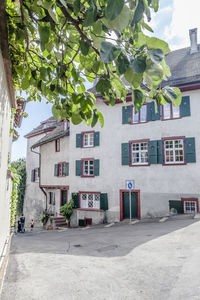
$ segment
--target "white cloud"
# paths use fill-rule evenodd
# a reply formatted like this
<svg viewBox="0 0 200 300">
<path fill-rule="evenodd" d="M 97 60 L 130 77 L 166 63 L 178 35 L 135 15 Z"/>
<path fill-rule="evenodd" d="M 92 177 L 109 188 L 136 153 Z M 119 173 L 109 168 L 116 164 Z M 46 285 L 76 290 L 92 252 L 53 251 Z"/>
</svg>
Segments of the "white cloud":
<svg viewBox="0 0 200 300">
<path fill-rule="evenodd" d="M 189 35 L 189 29 L 196 28 L 198 29 L 198 37 L 200 37 L 200 1 L 198 0 L 182 1 L 184 0 L 173 0 L 172 15 L 172 19 L 171 23 L 164 28 L 164 34 L 163 39 L 167 41 L 169 43 L 171 50 L 190 46 Z M 200 38 L 198 38 L 198 42 L 200 43 Z"/>
</svg>

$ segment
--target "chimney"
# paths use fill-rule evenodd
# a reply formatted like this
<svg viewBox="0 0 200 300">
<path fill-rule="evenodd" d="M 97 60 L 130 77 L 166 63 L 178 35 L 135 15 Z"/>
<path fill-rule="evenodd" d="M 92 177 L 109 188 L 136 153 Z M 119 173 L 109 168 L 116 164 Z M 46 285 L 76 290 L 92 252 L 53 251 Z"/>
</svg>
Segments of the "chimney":
<svg viewBox="0 0 200 300">
<path fill-rule="evenodd" d="M 197 28 L 193 28 L 195 29 L 191 29 L 189 30 L 190 40 L 190 54 L 192 54 L 198 52 L 197 37 Z"/>
</svg>

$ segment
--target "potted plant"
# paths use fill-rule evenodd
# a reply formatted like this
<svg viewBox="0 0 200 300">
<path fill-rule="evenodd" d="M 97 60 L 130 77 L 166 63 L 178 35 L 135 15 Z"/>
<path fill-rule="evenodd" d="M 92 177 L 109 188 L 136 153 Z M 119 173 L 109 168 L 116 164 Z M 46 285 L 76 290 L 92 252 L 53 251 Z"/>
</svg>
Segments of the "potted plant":
<svg viewBox="0 0 200 300">
<path fill-rule="evenodd" d="M 50 219 L 50 224 L 47 228 L 47 230 L 53 230 L 53 225 L 52 227 L 53 219 L 51 215 L 50 217 L 49 221 Z"/>
<path fill-rule="evenodd" d="M 42 215 L 40 217 L 40 221 L 41 221 L 43 225 L 43 229 L 46 229 L 46 225 L 50 217 L 50 216 L 49 212 L 45 211 L 44 211 Z"/>
<path fill-rule="evenodd" d="M 73 212 L 74 205 L 74 201 L 72 199 L 70 200 L 64 205 L 60 207 L 60 211 L 67 222 L 68 227 L 70 227 L 70 218 Z"/>
</svg>

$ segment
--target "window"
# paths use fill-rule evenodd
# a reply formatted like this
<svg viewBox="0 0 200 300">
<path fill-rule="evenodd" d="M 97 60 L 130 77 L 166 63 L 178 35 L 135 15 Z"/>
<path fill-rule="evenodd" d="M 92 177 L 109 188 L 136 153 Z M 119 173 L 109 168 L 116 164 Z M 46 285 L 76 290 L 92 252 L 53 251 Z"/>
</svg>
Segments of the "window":
<svg viewBox="0 0 200 300">
<path fill-rule="evenodd" d="M 183 139 L 174 139 L 172 140 L 166 140 L 165 139 L 164 144 L 165 164 L 183 164 L 184 162 L 184 143 Z"/>
<path fill-rule="evenodd" d="M 81 175 L 86 176 L 94 176 L 94 160 L 83 160 L 83 174 Z"/>
<path fill-rule="evenodd" d="M 53 192 L 50 192 L 48 193 L 49 197 L 49 205 L 52 205 L 53 203 Z"/>
<path fill-rule="evenodd" d="M 148 142 L 132 142 L 131 145 L 131 159 L 132 165 L 147 165 L 148 163 Z"/>
<path fill-rule="evenodd" d="M 197 211 L 196 202 L 194 201 L 184 201 L 184 213 L 195 213 Z"/>
<path fill-rule="evenodd" d="M 55 148 L 56 152 L 60 152 L 60 139 L 56 139 L 55 142 Z"/>
<path fill-rule="evenodd" d="M 133 106 L 132 115 L 132 123 L 142 123 L 147 122 L 147 105 L 143 105 L 138 113 L 135 113 L 134 107 Z"/>
<path fill-rule="evenodd" d="M 63 163 L 58 163 L 58 177 L 66 176 L 65 175 L 65 162 L 61 162 Z"/>
<path fill-rule="evenodd" d="M 34 182 L 39 182 L 39 176 L 40 176 L 39 172 L 39 168 L 36 168 L 32 170 L 31 173 L 31 181 Z"/>
<path fill-rule="evenodd" d="M 100 193 L 81 193 L 80 196 L 80 200 L 81 208 L 98 209 L 100 209 Z"/>
<path fill-rule="evenodd" d="M 90 133 L 83 133 L 83 147 L 93 147 L 94 145 L 94 133 L 92 132 Z"/>
<path fill-rule="evenodd" d="M 162 107 L 162 118 L 163 120 L 172 119 L 180 118 L 180 109 L 179 105 L 178 107 L 172 105 L 172 103 L 167 103 L 163 106 Z"/>
</svg>

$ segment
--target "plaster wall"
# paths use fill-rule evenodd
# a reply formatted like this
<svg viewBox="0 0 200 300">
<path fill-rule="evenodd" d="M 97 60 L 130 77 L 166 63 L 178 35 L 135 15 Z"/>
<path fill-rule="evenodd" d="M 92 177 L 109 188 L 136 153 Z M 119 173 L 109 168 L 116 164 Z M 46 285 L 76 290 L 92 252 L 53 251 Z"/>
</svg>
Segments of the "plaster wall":
<svg viewBox="0 0 200 300">
<path fill-rule="evenodd" d="M 10 216 L 10 189 L 7 183 L 7 177 L 8 157 L 10 137 L 10 132 L 9 134 L 10 129 L 11 107 L 6 78 L 1 51 L 0 52 L 0 257 L 2 252 L 4 245 L 9 234 Z"/>
<path fill-rule="evenodd" d="M 36 226 L 40 224 L 39 222 L 39 218 L 45 208 L 46 204 L 45 196 L 43 192 L 41 190 L 39 186 L 39 182 L 31 182 L 31 171 L 34 169 L 39 167 L 39 155 L 31 151 L 31 146 L 41 139 L 46 134 L 41 134 L 27 139 L 27 144 L 26 165 L 27 178 L 26 181 L 26 187 L 23 211 L 26 219 L 26 226 L 30 227 L 30 223 L 31 219 L 34 219 L 35 223 Z M 39 148 L 35 149 L 34 150 L 34 151 L 39 152 Z"/>
</svg>

